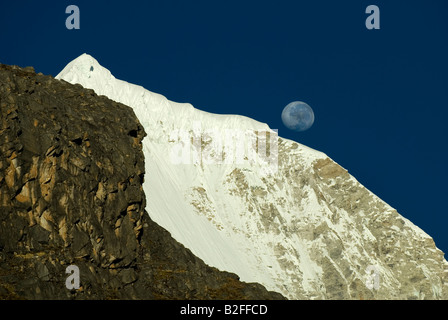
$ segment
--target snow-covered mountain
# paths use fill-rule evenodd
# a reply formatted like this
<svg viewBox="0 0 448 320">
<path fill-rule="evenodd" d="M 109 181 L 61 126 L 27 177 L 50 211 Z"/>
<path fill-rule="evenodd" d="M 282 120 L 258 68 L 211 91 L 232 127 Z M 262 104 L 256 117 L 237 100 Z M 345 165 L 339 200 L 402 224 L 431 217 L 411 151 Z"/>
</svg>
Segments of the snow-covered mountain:
<svg viewBox="0 0 448 320">
<path fill-rule="evenodd" d="M 147 200 L 147 211 L 153 220 L 169 231 L 172 236 L 211 266 L 238 274 L 243 281 L 259 283 L 292 299 L 423 299 L 448 299 L 448 263 L 430 236 L 364 187 L 344 169 L 324 154 L 293 141 L 281 138 L 265 124 L 243 116 L 211 114 L 197 109 L 189 104 L 173 102 L 140 86 L 117 79 L 91 56 L 84 54 L 68 64 L 56 78 L 79 84 L 111 99 L 132 107 L 148 135 L 143 142 L 146 171 L 144 186 Z"/>
</svg>

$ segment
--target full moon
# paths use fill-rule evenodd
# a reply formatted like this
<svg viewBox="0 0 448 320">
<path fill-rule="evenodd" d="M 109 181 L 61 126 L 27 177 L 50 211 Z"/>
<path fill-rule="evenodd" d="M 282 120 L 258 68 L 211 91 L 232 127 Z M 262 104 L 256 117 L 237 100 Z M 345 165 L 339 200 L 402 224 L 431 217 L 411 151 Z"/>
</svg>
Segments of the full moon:
<svg viewBox="0 0 448 320">
<path fill-rule="evenodd" d="M 304 131 L 308 129 L 313 125 L 314 121 L 314 113 L 311 107 L 307 104 L 303 102 L 299 101 L 295 101 L 288 104 L 283 110 L 281 116 L 283 124 L 288 128 L 295 131 Z"/>
</svg>

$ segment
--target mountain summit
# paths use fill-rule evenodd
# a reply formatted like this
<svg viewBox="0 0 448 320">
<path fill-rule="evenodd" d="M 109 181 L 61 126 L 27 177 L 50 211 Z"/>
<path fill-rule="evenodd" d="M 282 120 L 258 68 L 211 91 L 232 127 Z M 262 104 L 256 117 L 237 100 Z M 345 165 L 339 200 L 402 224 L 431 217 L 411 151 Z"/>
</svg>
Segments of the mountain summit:
<svg viewBox="0 0 448 320">
<path fill-rule="evenodd" d="M 147 134 L 143 141 L 146 177 L 143 186 L 147 200 L 146 209 L 152 219 L 170 232 L 174 238 L 211 266 L 238 274 L 242 281 L 260 283 L 270 290 L 278 292 L 291 299 L 448 299 L 448 263 L 431 237 L 363 186 L 343 168 L 323 153 L 279 136 L 265 124 L 240 115 L 219 115 L 201 111 L 188 104 L 173 102 L 142 87 L 117 79 L 91 56 L 83 54 L 66 66 L 56 78 L 81 85 L 109 98 L 132 107 Z"/>
</svg>

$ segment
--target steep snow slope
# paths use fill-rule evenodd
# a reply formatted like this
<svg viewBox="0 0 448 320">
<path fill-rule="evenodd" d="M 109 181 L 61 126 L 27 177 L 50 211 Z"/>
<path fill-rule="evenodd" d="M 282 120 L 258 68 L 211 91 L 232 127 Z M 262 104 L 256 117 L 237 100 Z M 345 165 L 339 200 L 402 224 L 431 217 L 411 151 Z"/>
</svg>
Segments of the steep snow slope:
<svg viewBox="0 0 448 320">
<path fill-rule="evenodd" d="M 132 107 L 148 135 L 143 142 L 146 166 L 145 192 L 147 197 L 147 210 L 151 217 L 208 264 L 238 274 L 243 281 L 260 283 L 293 299 L 334 298 L 448 298 L 448 264 L 430 237 L 361 185 L 347 172 L 324 154 L 295 142 L 281 138 L 265 124 L 243 116 L 211 114 L 194 108 L 189 104 L 176 103 L 136 85 L 116 79 L 91 56 L 83 54 L 65 67 L 56 78 L 80 84 L 112 99 Z"/>
</svg>

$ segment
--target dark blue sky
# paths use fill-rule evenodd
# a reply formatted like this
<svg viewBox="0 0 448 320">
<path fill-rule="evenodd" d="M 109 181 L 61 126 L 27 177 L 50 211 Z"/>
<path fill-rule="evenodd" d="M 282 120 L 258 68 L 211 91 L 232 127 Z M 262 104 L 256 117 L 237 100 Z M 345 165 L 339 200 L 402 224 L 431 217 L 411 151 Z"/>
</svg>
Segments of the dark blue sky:
<svg viewBox="0 0 448 320">
<path fill-rule="evenodd" d="M 279 130 L 279 135 L 299 142 L 323 152 L 344 167 L 364 185 L 433 237 L 439 248 L 448 253 L 447 167 L 448 107 L 448 2 L 441 0 L 395 1 L 298 1 L 78 1 L 3 1 L 0 5 L 0 62 L 22 66 L 34 66 L 36 71 L 55 76 L 70 61 L 85 52 L 92 55 L 118 78 L 141 85 L 174 101 L 191 103 L 197 108 L 215 113 L 240 114 L 268 123 L 271 128 Z M 314 126 L 306 132 L 295 133 L 282 126 L 280 115 L 285 105 L 294 100 L 306 101 L 314 110 L 316 118 Z M 80 30 L 69 30 L 65 28 L 66 7 L 71 4 L 79 5 L 80 13 Z M 365 9 L 372 3 L 380 8 L 380 30 L 367 30 Z"/>
</svg>

